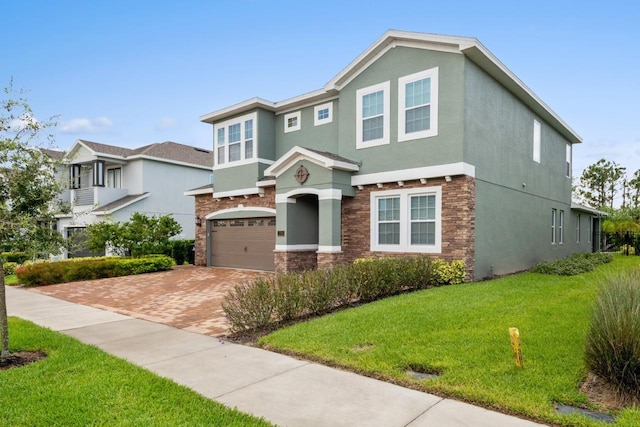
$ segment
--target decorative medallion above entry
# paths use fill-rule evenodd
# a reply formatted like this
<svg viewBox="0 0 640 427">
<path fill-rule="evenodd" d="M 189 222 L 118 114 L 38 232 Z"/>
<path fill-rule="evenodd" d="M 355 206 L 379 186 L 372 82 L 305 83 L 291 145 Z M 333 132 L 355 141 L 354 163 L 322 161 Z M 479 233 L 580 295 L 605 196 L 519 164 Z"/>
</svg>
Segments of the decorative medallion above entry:
<svg viewBox="0 0 640 427">
<path fill-rule="evenodd" d="M 307 169 L 302 165 L 300 165 L 296 171 L 294 175 L 296 179 L 297 182 L 302 185 L 308 179 L 309 175 L 309 173 Z"/>
</svg>

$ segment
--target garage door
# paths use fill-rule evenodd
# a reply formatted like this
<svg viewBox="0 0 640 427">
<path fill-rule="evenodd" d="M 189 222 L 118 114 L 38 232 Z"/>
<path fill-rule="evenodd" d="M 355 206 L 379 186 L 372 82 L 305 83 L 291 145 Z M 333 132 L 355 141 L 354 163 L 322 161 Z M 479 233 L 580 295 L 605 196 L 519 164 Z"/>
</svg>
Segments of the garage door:
<svg viewBox="0 0 640 427">
<path fill-rule="evenodd" d="M 274 271 L 274 253 L 276 232 L 274 217 L 265 217 L 263 218 L 250 218 L 219 220 L 211 220 L 210 247 L 211 265 L 215 266 Z"/>
</svg>

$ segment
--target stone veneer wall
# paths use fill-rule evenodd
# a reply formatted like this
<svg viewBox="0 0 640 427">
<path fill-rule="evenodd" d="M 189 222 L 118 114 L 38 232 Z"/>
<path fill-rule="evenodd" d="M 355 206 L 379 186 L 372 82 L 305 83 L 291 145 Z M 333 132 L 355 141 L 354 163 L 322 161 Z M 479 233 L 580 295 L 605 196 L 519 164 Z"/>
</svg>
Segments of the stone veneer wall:
<svg viewBox="0 0 640 427">
<path fill-rule="evenodd" d="M 291 251 L 287 252 L 283 251 L 274 251 L 274 257 L 275 271 L 280 272 L 297 271 L 310 270 L 318 268 L 316 251 Z"/>
<path fill-rule="evenodd" d="M 239 204 L 248 207 L 258 207 L 275 209 L 275 187 L 266 187 L 262 198 L 260 195 L 250 195 L 246 198 L 242 196 L 231 199 L 227 197 L 219 200 L 214 199 L 211 194 L 199 195 L 195 196 L 195 216 L 202 218 L 202 227 L 196 227 L 195 238 L 195 265 L 206 266 L 207 241 L 206 230 L 207 230 L 205 217 L 214 212 L 224 209 L 237 208 Z"/>
<path fill-rule="evenodd" d="M 475 178 L 467 176 L 456 176 L 449 182 L 442 178 L 428 180 L 426 184 L 422 184 L 419 180 L 411 181 L 405 181 L 401 188 L 396 182 L 383 184 L 382 188 L 372 185 L 365 186 L 362 190 L 356 190 L 356 196 L 352 198 L 345 197 L 342 201 L 342 248 L 344 253 L 343 262 L 352 262 L 358 258 L 366 257 L 415 255 L 415 253 L 404 253 L 374 252 L 370 251 L 370 194 L 374 192 L 394 189 L 425 188 L 432 186 L 442 186 L 442 252 L 431 256 L 451 261 L 456 259 L 465 261 L 467 272 L 466 280 L 473 280 L 474 276 L 475 244 Z"/>
<path fill-rule="evenodd" d="M 466 176 L 456 176 L 449 182 L 442 178 L 428 180 L 424 185 L 418 180 L 405 182 L 401 188 L 396 182 L 383 184 L 382 188 L 372 185 L 365 186 L 362 190 L 356 190 L 356 197 L 344 197 L 342 201 L 342 253 L 317 253 L 313 251 L 301 251 L 293 252 L 274 251 L 274 262 L 276 271 L 292 271 L 328 267 L 339 264 L 352 262 L 358 258 L 376 256 L 392 256 L 417 255 L 412 253 L 373 252 L 369 250 L 370 244 L 370 192 L 394 189 L 425 188 L 436 186 L 442 186 L 442 252 L 431 256 L 451 261 L 456 259 L 465 261 L 467 269 L 467 280 L 473 280 L 475 239 L 475 178 Z M 200 195 L 195 197 L 196 215 L 204 219 L 202 227 L 196 227 L 195 246 L 196 253 L 195 260 L 196 265 L 206 265 L 206 233 L 205 216 L 221 209 L 236 208 L 240 204 L 246 207 L 254 207 L 275 208 L 275 187 L 265 188 L 264 197 L 257 195 L 217 200 L 210 195 Z"/>
</svg>

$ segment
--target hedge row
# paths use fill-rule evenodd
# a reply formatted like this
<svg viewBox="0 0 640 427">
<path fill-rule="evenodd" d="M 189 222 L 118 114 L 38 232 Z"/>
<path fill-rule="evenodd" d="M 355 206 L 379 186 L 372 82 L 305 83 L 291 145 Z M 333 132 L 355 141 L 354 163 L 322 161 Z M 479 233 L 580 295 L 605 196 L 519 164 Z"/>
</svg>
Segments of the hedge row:
<svg viewBox="0 0 640 427">
<path fill-rule="evenodd" d="M 325 269 L 258 277 L 253 281 L 237 286 L 224 297 L 223 308 L 231 325 L 230 331 L 234 333 L 249 330 L 271 328 L 278 323 L 312 315 L 321 314 L 338 307 L 358 302 L 367 302 L 405 291 L 437 286 L 462 283 L 466 273 L 464 261 L 449 262 L 424 256 L 422 257 L 378 258 L 361 259 L 350 265 L 337 266 L 330 270 Z"/>
<path fill-rule="evenodd" d="M 14 275 L 18 266 L 18 263 L 14 262 L 6 262 L 2 265 L 4 276 L 7 276 Z"/>
<path fill-rule="evenodd" d="M 597 265 L 608 263 L 614 259 L 612 253 L 598 252 L 596 253 L 579 253 L 557 261 L 541 263 L 535 267 L 532 271 L 537 273 L 570 276 L 581 274 L 586 272 L 593 271 Z"/>
<path fill-rule="evenodd" d="M 29 259 L 29 256 L 24 252 L 2 252 L 0 255 L 0 259 L 4 261 L 5 262 L 13 262 L 18 264 L 22 264 L 23 263 Z"/>
<path fill-rule="evenodd" d="M 29 286 L 38 286 L 69 282 L 139 274 L 160 271 L 170 270 L 175 264 L 173 258 L 163 255 L 151 255 L 146 257 L 134 258 L 108 257 L 88 258 L 78 258 L 53 262 L 42 262 L 28 263 L 17 268 L 16 273 L 19 283 Z"/>
</svg>

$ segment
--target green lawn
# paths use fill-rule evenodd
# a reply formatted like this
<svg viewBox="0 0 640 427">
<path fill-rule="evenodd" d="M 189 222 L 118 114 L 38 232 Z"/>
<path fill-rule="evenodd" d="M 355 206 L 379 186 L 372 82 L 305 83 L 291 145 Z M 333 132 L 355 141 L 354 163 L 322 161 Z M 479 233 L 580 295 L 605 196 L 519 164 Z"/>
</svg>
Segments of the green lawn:
<svg viewBox="0 0 640 427">
<path fill-rule="evenodd" d="M 94 347 L 85 345 L 70 337 L 42 328 L 24 320 L 10 318 L 11 351 L 42 349 L 49 355 L 46 359 L 29 365 L 0 372 L 0 425 L 15 426 L 79 426 L 92 425 L 125 426 L 269 426 L 266 422 L 231 409 L 205 398 L 190 390 L 115 357 L 109 355 Z"/>
<path fill-rule="evenodd" d="M 610 271 L 639 268 L 640 257 L 616 257 L 612 263 L 598 267 L 596 271 L 573 277 L 564 277 L 525 273 L 494 280 L 432 289 L 398 296 L 312 320 L 277 331 L 261 339 L 260 344 L 268 348 L 298 355 L 442 395 L 456 398 L 543 421 L 565 425 L 603 425 L 579 416 L 561 416 L 555 413 L 553 403 L 587 406 L 589 401 L 577 390 L 586 373 L 584 361 L 584 345 L 598 276 Z M 519 328 L 523 349 L 524 369 L 514 367 L 508 331 L 511 326 Z M 624 410 L 617 414 L 618 426 L 640 426 L 640 408 Z M 411 379 L 407 372 L 410 368 L 442 372 L 440 378 L 420 381 Z"/>
<path fill-rule="evenodd" d="M 8 285 L 14 285 L 18 284 L 18 280 L 16 275 L 8 275 L 10 276 L 5 276 L 5 284 Z"/>
</svg>

